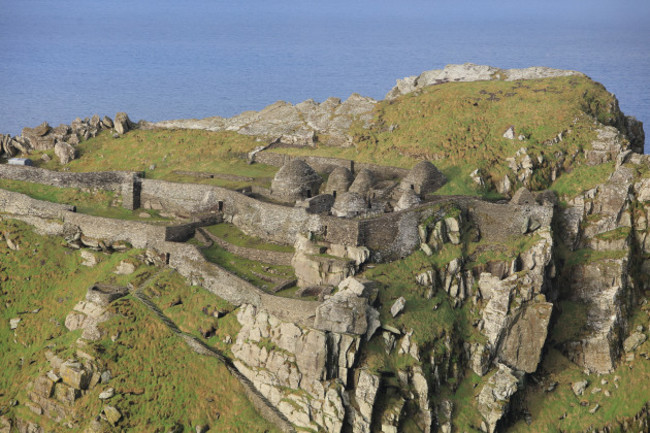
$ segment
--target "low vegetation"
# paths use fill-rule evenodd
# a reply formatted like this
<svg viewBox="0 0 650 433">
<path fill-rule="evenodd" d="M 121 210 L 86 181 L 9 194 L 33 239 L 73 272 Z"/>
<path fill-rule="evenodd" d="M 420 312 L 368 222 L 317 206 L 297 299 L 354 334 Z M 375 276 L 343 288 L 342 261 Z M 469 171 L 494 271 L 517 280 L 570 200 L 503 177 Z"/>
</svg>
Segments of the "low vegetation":
<svg viewBox="0 0 650 433">
<path fill-rule="evenodd" d="M 159 301 L 165 312 L 189 332 L 196 333 L 198 309 L 205 303 L 230 312 L 232 307 L 206 292 L 185 285 L 178 274 L 142 265 L 132 275 L 117 275 L 112 272 L 122 260 L 137 261 L 138 250 L 99 256 L 99 263 L 91 268 L 80 265 L 81 259 L 77 251 L 66 248 L 61 238 L 37 236 L 26 224 L 11 220 L 0 220 L 0 232 L 9 236 L 20 249 L 11 252 L 5 242 L 0 242 L 0 279 L 1 283 L 0 300 L 4 308 L 0 309 L 0 346 L 2 350 L 2 367 L 0 371 L 0 410 L 5 416 L 18 415 L 24 419 L 36 418 L 24 405 L 12 406 L 11 400 L 26 401 L 26 384 L 51 368 L 45 358 L 45 350 L 52 350 L 64 359 L 75 356 L 74 346 L 82 331 L 68 332 L 63 325 L 66 316 L 78 301 L 83 300 L 88 287 L 96 282 L 138 286 L 151 279 L 151 289 L 160 291 Z M 116 316 L 102 325 L 107 334 L 103 340 L 85 347 L 84 351 L 93 356 L 114 374 L 110 386 L 114 387 L 117 395 L 111 401 L 125 416 L 119 427 L 129 431 L 166 431 L 174 424 L 183 425 L 186 432 L 194 431 L 194 425 L 209 423 L 217 431 L 248 432 L 276 432 L 275 428 L 259 416 L 244 395 L 240 385 L 217 359 L 198 356 L 190 350 L 133 297 L 129 296 L 113 303 L 111 307 Z M 76 401 L 74 410 L 88 421 L 87 414 L 100 414 L 102 402 L 97 398 L 103 387 L 97 387 Z M 237 330 L 236 319 L 231 312 L 217 321 L 221 334 L 207 341 L 214 344 L 227 333 L 234 336 Z M 187 305 L 181 308 L 165 306 L 167 300 L 179 295 Z M 61 427 L 42 417 L 35 420 L 49 431 L 57 431 Z M 7 324 L 13 318 L 21 318 L 16 330 L 11 330 Z M 119 335 L 114 341 L 109 337 Z"/>
<path fill-rule="evenodd" d="M 114 170 L 142 171 L 149 178 L 183 182 L 206 183 L 234 189 L 252 184 L 268 185 L 278 168 L 260 164 L 248 165 L 244 156 L 260 144 L 253 138 L 232 132 L 215 132 L 195 130 L 133 130 L 118 138 L 114 138 L 109 131 L 102 131 L 97 137 L 81 142 L 77 147 L 80 157 L 66 165 L 70 171 L 84 172 Z M 38 166 L 54 170 L 61 169 L 56 157 L 45 163 L 38 157 L 42 153 L 54 154 L 52 150 L 44 152 L 37 152 L 32 156 Z M 215 173 L 232 177 L 199 177 L 177 173 L 180 172 Z M 252 182 L 243 178 L 253 178 Z"/>
<path fill-rule="evenodd" d="M 216 245 L 201 249 L 202 253 L 207 260 L 220 266 L 256 286 L 264 290 L 270 290 L 279 283 L 285 280 L 295 278 L 293 268 L 290 266 L 271 265 L 247 259 L 231 253 L 223 249 Z"/>
<path fill-rule="evenodd" d="M 56 203 L 72 205 L 76 207 L 76 212 L 97 216 L 119 219 L 125 219 L 129 220 L 144 219 L 151 222 L 169 221 L 169 218 L 163 218 L 156 210 L 129 210 L 115 204 L 116 197 L 115 193 L 103 190 L 99 190 L 91 192 L 75 188 L 61 188 L 53 186 L 13 180 L 0 179 L 0 188 L 7 190 L 24 194 L 38 200 L 42 200 Z"/>
<path fill-rule="evenodd" d="M 231 244 L 242 247 L 270 251 L 294 253 L 294 248 L 293 247 L 266 242 L 256 237 L 245 234 L 238 228 L 232 224 L 224 223 L 211 226 L 205 228 L 207 231 Z"/>
</svg>

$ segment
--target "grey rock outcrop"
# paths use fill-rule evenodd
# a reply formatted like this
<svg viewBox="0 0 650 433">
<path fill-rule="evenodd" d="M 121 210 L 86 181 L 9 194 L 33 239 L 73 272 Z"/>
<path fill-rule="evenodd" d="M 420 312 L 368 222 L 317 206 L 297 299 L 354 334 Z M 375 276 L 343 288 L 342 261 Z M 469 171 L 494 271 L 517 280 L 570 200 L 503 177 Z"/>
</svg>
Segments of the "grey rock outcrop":
<svg viewBox="0 0 650 433">
<path fill-rule="evenodd" d="M 368 298 L 374 296 L 376 290 L 372 282 L 359 280 L 350 277 L 339 283 L 339 291 L 325 300 L 316 310 L 315 328 L 325 331 L 362 335 L 370 331 L 369 336 L 378 328 L 378 315 L 374 309 L 368 305 Z"/>
<path fill-rule="evenodd" d="M 55 155 L 58 157 L 61 164 L 64 165 L 75 159 L 76 155 L 76 151 L 74 147 L 69 144 L 65 142 L 60 141 L 56 143 L 54 149 Z"/>
<path fill-rule="evenodd" d="M 275 103 L 258 112 L 252 111 L 244 112 L 231 118 L 213 117 L 200 120 L 173 120 L 155 123 L 155 127 L 170 128 L 203 129 L 214 131 L 235 131 L 241 134 L 262 137 L 271 142 L 293 145 L 306 146 L 312 146 L 318 141 L 323 141 L 329 145 L 348 146 L 352 144 L 352 139 L 347 133 L 353 122 L 358 119 L 367 125 L 372 119 L 372 111 L 377 101 L 357 94 L 353 94 L 344 102 L 337 98 L 330 98 L 320 104 L 311 99 L 295 105 L 281 101 Z"/>
<path fill-rule="evenodd" d="M 371 428 L 372 416 L 376 397 L 380 384 L 380 376 L 369 373 L 367 370 L 363 369 L 359 371 L 354 394 L 356 403 L 359 408 L 352 411 L 352 431 L 355 433 L 371 433 Z"/>
<path fill-rule="evenodd" d="M 110 319 L 113 315 L 105 308 L 112 302 L 128 294 L 128 289 L 123 287 L 100 285 L 92 285 L 88 290 L 84 301 L 80 301 L 74 306 L 73 311 L 68 314 L 65 320 L 65 325 L 68 330 L 73 331 L 79 329 L 83 329 L 82 338 L 93 341 L 96 341 L 102 338 L 102 333 L 98 325 Z"/>
<path fill-rule="evenodd" d="M 75 157 L 75 148 L 81 141 L 94 137 L 103 130 L 114 128 L 124 132 L 135 127 L 125 113 L 118 113 L 119 122 L 114 123 L 107 115 L 101 121 L 98 115 L 83 119 L 77 118 L 68 125 L 63 124 L 53 128 L 46 121 L 34 128 L 24 127 L 20 136 L 13 137 L 0 134 L 0 154 L 4 153 L 5 156 L 12 157 L 19 153 L 28 154 L 33 151 L 43 151 L 53 149 L 64 165 Z"/>
<path fill-rule="evenodd" d="M 497 372 L 493 375 L 483 387 L 478 397 L 478 409 L 487 424 L 487 428 L 488 433 L 494 433 L 500 420 L 508 410 L 510 399 L 519 389 L 519 383 L 521 378 L 520 374 L 504 365 L 499 364 Z"/>
<path fill-rule="evenodd" d="M 413 76 L 402 79 L 398 79 L 395 87 L 388 92 L 385 98 L 390 100 L 400 96 L 428 86 L 450 82 L 465 82 L 491 80 L 501 80 L 510 81 L 574 75 L 585 76 L 581 73 L 576 71 L 561 70 L 544 67 L 533 67 L 522 69 L 502 69 L 490 66 L 471 64 L 473 63 L 466 63 L 461 65 L 447 65 L 444 69 L 438 70 L 432 70 L 424 72 L 418 76 Z"/>
<path fill-rule="evenodd" d="M 267 312 L 245 304 L 236 315 L 242 327 L 232 348 L 236 368 L 252 382 L 254 386 L 298 428 L 321 429 L 339 433 L 343 426 L 346 411 L 344 406 L 345 390 L 349 371 L 355 362 L 361 338 L 344 334 L 323 332 L 318 330 L 299 327 L 292 323 L 283 322 Z"/>
<path fill-rule="evenodd" d="M 121 135 L 125 134 L 127 132 L 133 128 L 133 124 L 126 113 L 122 112 L 118 112 L 115 117 L 114 122 L 114 128 L 117 133 Z"/>
<path fill-rule="evenodd" d="M 620 165 L 607 182 L 587 192 L 572 201 L 573 210 L 565 210 L 563 214 L 563 226 L 569 229 L 569 238 L 574 237 L 576 247 L 608 252 L 610 257 L 577 264 L 571 271 L 570 282 L 572 288 L 570 300 L 585 304 L 589 331 L 579 339 L 565 343 L 565 349 L 570 359 L 591 371 L 604 373 L 612 370 L 619 352 L 622 339 L 622 333 L 626 325 L 630 299 L 629 265 L 630 253 L 627 242 L 632 221 L 630 213 L 634 176 L 631 169 Z M 618 259 L 609 252 L 620 251 Z"/>
</svg>

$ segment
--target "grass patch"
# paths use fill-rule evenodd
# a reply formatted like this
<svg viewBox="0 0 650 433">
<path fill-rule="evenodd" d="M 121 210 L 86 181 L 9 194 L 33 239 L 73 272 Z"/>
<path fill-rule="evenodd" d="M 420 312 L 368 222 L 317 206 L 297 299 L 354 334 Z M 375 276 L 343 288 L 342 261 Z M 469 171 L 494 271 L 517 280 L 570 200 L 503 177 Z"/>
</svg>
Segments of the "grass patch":
<svg viewBox="0 0 650 433">
<path fill-rule="evenodd" d="M 541 386 L 530 385 L 525 394 L 525 404 L 531 414 L 533 422 L 530 426 L 520 420 L 507 430 L 512 433 L 536 431 L 541 433 L 563 431 L 585 431 L 591 426 L 602 426 L 609 422 L 635 415 L 648 400 L 647 388 L 642 385 L 650 382 L 650 362 L 643 360 L 636 360 L 631 368 L 626 364 L 620 364 L 612 374 L 584 376 L 581 368 L 572 363 L 557 350 L 551 348 L 544 358 L 541 367 L 547 374 L 549 380 L 559 382 L 556 390 L 551 393 L 545 393 Z M 571 389 L 571 383 L 586 379 L 590 383 L 583 396 L 577 398 Z M 594 415 L 587 412 L 598 403 L 601 407 Z M 647 342 L 637 351 L 647 351 L 649 346 Z M 592 395 L 591 391 L 597 387 L 602 391 Z M 611 394 L 610 398 L 604 395 L 605 389 Z M 580 405 L 581 400 L 588 403 L 584 406 Z M 604 385 L 600 382 L 604 379 L 608 382 Z M 558 419 L 566 413 L 566 417 L 562 420 Z M 620 378 L 616 382 L 615 377 Z"/>
<path fill-rule="evenodd" d="M 243 279 L 264 290 L 270 289 L 276 285 L 276 281 L 289 279 L 295 277 L 292 266 L 282 266 L 270 265 L 255 261 L 250 260 L 233 254 L 215 245 L 208 248 L 202 248 L 201 251 L 206 259 L 220 266 Z"/>
<path fill-rule="evenodd" d="M 259 416 L 245 397 L 240 385 L 216 359 L 195 355 L 135 299 L 128 296 L 111 305 L 116 316 L 101 326 L 106 330 L 106 339 L 85 346 L 84 351 L 96 357 L 98 363 L 111 370 L 113 377 L 109 386 L 114 387 L 118 394 L 110 400 L 125 416 L 117 428 L 126 431 L 166 431 L 174 423 L 182 424 L 186 433 L 192 431 L 197 423 L 208 423 L 214 431 L 249 432 L 277 432 L 276 428 Z M 64 247 L 63 238 L 38 236 L 27 224 L 12 220 L 0 220 L 0 232 L 8 234 L 21 248 L 17 251 L 9 250 L 5 242 L 0 242 L 0 323 L 0 342 L 2 365 L 0 372 L 0 405 L 8 418 L 16 416 L 36 422 L 48 431 L 58 431 L 61 427 L 31 413 L 23 404 L 10 408 L 8 403 L 15 398 L 21 403 L 26 400 L 26 384 L 51 368 L 45 357 L 46 349 L 52 350 L 64 359 L 75 355 L 76 342 L 82 331 L 68 332 L 63 324 L 67 315 L 78 301 L 84 299 L 87 288 L 96 282 L 124 285 L 130 282 L 138 286 L 160 270 L 141 264 L 132 275 L 116 275 L 112 272 L 123 259 L 137 263 L 136 256 L 143 252 L 138 250 L 109 254 L 95 253 L 100 261 L 94 268 L 82 267 L 79 252 Z M 154 283 L 169 288 L 162 296 L 173 296 L 180 292 L 188 307 L 187 321 L 171 307 L 164 311 L 188 327 L 192 327 L 190 317 L 204 301 L 227 307 L 227 303 L 212 296 L 208 299 L 194 287 L 184 286 L 179 275 L 166 271 L 154 279 Z M 93 417 L 101 412 L 101 402 L 97 396 L 106 386 L 99 385 L 75 402 L 79 430 L 83 429 Z M 234 314 L 219 319 L 219 327 L 234 336 L 237 329 L 232 322 Z M 16 316 L 22 320 L 15 331 L 9 330 L 8 321 Z M 119 333 L 119 338 L 114 342 L 108 337 Z"/>
<path fill-rule="evenodd" d="M 218 360 L 196 354 L 188 348 L 182 340 L 171 333 L 157 318 L 135 299 L 128 297 L 113 303 L 112 308 L 117 315 L 103 326 L 109 335 L 120 332 L 120 338 L 114 343 L 109 337 L 97 344 L 115 377 L 111 382 L 119 397 L 110 400 L 126 417 L 120 425 L 121 429 L 148 431 L 170 427 L 176 423 L 183 425 L 185 432 L 194 431 L 192 427 L 198 424 L 209 424 L 211 429 L 219 431 L 246 432 L 277 431 L 274 427 L 259 416 L 245 396 L 241 385 Z M 91 401 L 98 401 L 96 397 Z"/>
<path fill-rule="evenodd" d="M 147 287 L 143 288 L 144 292 L 182 331 L 203 339 L 207 343 L 224 353 L 230 354 L 230 345 L 223 342 L 228 335 L 234 341 L 241 327 L 235 316 L 233 305 L 198 286 L 189 286 L 181 275 L 172 270 L 164 270 L 155 277 Z M 216 328 L 214 336 L 205 340 L 199 331 L 199 327 L 206 330 L 212 327 Z M 216 312 L 223 312 L 223 316 L 218 318 L 214 316 Z"/>
<path fill-rule="evenodd" d="M 413 339 L 421 346 L 432 346 L 438 338 L 448 332 L 459 332 L 469 339 L 472 333 L 470 307 L 466 306 L 460 309 L 452 308 L 449 297 L 444 291 L 438 289 L 431 299 L 426 299 L 425 292 L 429 289 L 419 286 L 415 281 L 416 275 L 430 269 L 434 266 L 439 267 L 455 258 L 461 256 L 459 247 L 447 244 L 439 254 L 428 257 L 421 251 L 417 251 L 404 259 L 389 263 L 378 264 L 364 272 L 363 276 L 380 284 L 379 298 L 381 303 L 380 314 L 380 322 L 401 329 L 414 330 Z M 406 298 L 405 312 L 393 318 L 390 312 L 390 308 L 399 296 Z"/>
<path fill-rule="evenodd" d="M 562 155 L 578 155 L 573 164 L 578 165 L 584 148 L 596 138 L 593 117 L 606 124 L 614 124 L 616 115 L 609 107 L 614 106 L 614 97 L 601 85 L 585 77 L 558 77 L 523 81 L 481 81 L 466 83 L 447 83 L 425 88 L 390 101 L 381 101 L 374 107 L 374 120 L 367 130 L 359 121 L 349 130 L 354 138 L 354 146 L 346 149 L 318 144 L 315 149 L 273 149 L 287 154 L 328 156 L 397 167 L 410 168 L 423 159 L 432 161 L 449 179 L 449 184 L 440 190 L 440 194 L 497 195 L 492 191 L 482 191 L 468 175 L 477 168 L 495 182 L 511 171 L 507 166 L 506 158 L 513 156 L 520 147 L 526 147 L 531 158 L 545 161 L 544 168 L 538 168 L 530 186 L 534 190 L 546 189 L 551 183 L 551 169 Z M 510 125 L 514 125 L 517 134 L 527 137 L 524 141 L 506 139 L 502 135 Z M 579 188 L 579 181 L 568 180 L 565 184 L 558 184 L 557 188 L 563 189 Z M 559 133 L 569 130 L 561 142 L 549 144 Z M 612 167 L 608 165 L 593 171 L 605 171 Z"/>
<path fill-rule="evenodd" d="M 222 223 L 204 228 L 214 235 L 236 246 L 269 251 L 284 252 L 294 253 L 294 248 L 290 246 L 274 244 L 272 243 L 266 242 L 256 237 L 247 235 L 234 225 L 226 223 Z"/>
<path fill-rule="evenodd" d="M 614 260 L 621 259 L 628 255 L 628 250 L 610 251 L 597 251 L 585 248 L 573 251 L 566 252 L 565 261 L 566 259 L 565 265 L 567 269 L 569 269 L 575 266 L 581 265 L 597 261 Z"/>
<path fill-rule="evenodd" d="M 572 170 L 561 175 L 551 184 L 549 189 L 556 191 L 561 198 L 565 201 L 572 198 L 605 182 L 614 170 L 614 161 L 603 163 L 603 164 L 591 166 L 583 164 L 575 166 Z"/>
<path fill-rule="evenodd" d="M 160 216 L 157 211 L 140 209 L 130 210 L 112 205 L 115 199 L 115 192 L 99 190 L 91 192 L 76 188 L 64 188 L 21 181 L 0 179 L 0 188 L 7 190 L 24 194 L 34 199 L 75 206 L 77 212 L 96 216 L 118 219 L 135 220 L 145 220 L 149 222 L 157 222 L 170 220 Z M 144 214 L 149 215 L 146 217 L 140 216 Z"/>
<path fill-rule="evenodd" d="M 147 178 L 210 184 L 235 189 L 258 182 L 227 180 L 219 178 L 195 178 L 191 176 L 177 175 L 174 171 L 179 170 L 227 174 L 259 179 L 259 185 L 267 186 L 269 178 L 273 177 L 278 168 L 261 164 L 248 165 L 244 155 L 260 144 L 255 138 L 232 132 L 215 132 L 196 130 L 133 130 L 115 139 L 109 131 L 103 131 L 94 138 L 81 142 L 77 147 L 79 158 L 66 165 L 70 171 L 83 172 L 118 170 L 144 171 Z M 62 167 L 56 159 L 46 163 L 39 159 L 40 152 L 34 152 L 33 158 L 37 166 L 58 171 Z M 155 165 L 155 169 L 150 170 L 151 165 Z"/>
</svg>

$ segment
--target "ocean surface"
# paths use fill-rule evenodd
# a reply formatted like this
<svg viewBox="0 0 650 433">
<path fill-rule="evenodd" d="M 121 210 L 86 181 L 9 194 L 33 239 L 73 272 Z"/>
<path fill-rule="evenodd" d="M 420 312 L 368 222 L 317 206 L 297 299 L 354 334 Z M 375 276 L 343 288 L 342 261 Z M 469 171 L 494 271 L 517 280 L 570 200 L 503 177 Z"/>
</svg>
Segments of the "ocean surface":
<svg viewBox="0 0 650 433">
<path fill-rule="evenodd" d="M 132 119 L 160 120 L 232 115 L 283 100 L 295 103 L 311 98 L 321 101 L 332 95 L 344 99 L 354 92 L 381 100 L 397 79 L 453 63 L 470 62 L 508 68 L 540 65 L 582 71 L 616 94 L 624 112 L 650 124 L 650 1 L 551 0 L 534 2 L 496 1 L 415 1 L 351 0 L 314 1 L 264 0 L 231 1 L 211 0 L 156 0 L 95 2 L 86 0 L 0 0 L 0 133 L 19 134 L 23 126 L 34 126 L 46 120 L 54 126 L 96 113 L 113 117 L 117 111 L 126 111 Z"/>
</svg>

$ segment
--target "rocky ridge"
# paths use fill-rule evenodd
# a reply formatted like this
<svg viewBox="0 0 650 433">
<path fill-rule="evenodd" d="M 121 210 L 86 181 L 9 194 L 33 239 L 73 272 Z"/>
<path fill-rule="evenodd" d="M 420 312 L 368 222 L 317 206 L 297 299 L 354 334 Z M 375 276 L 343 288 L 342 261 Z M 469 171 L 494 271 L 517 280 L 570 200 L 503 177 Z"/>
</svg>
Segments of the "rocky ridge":
<svg viewBox="0 0 650 433">
<path fill-rule="evenodd" d="M 101 130 L 114 130 L 116 137 L 125 133 L 136 126 L 129 118 L 126 113 L 120 112 L 115 116 L 115 122 L 108 116 L 101 117 L 96 114 L 90 118 L 76 119 L 69 125 L 62 124 L 53 128 L 46 121 L 34 128 L 24 127 L 20 136 L 0 135 L 0 153 L 9 158 L 21 153 L 28 156 L 32 151 L 40 151 L 54 149 L 55 154 L 63 165 L 76 158 L 76 147 L 80 142 L 95 137 Z"/>
</svg>

